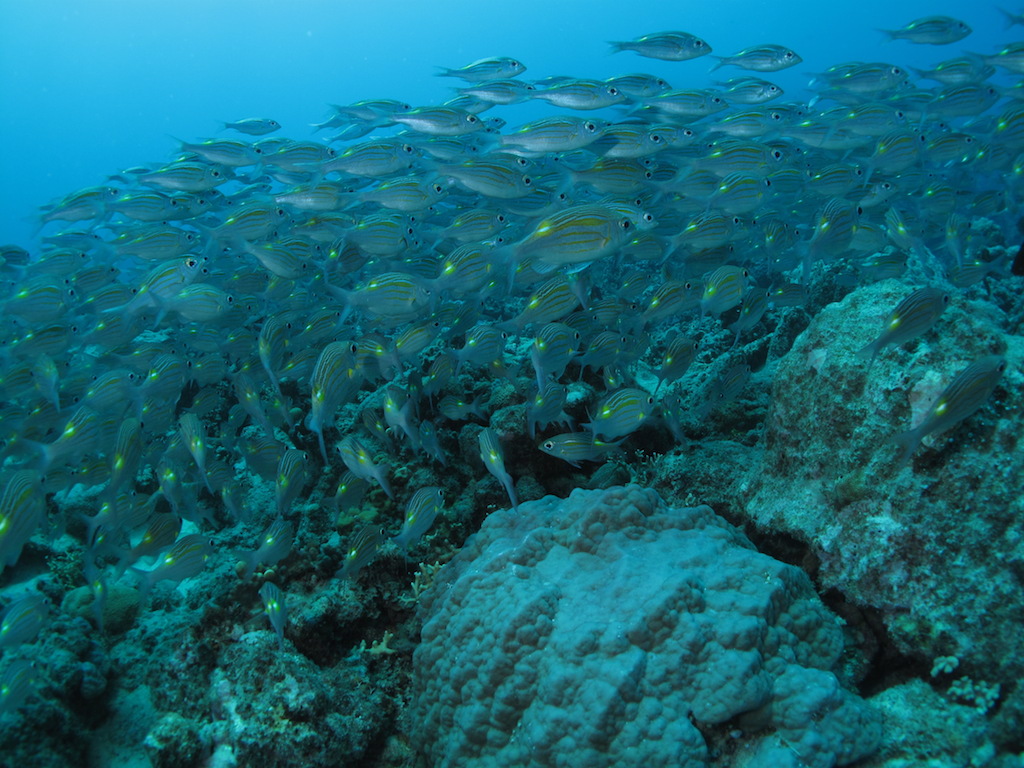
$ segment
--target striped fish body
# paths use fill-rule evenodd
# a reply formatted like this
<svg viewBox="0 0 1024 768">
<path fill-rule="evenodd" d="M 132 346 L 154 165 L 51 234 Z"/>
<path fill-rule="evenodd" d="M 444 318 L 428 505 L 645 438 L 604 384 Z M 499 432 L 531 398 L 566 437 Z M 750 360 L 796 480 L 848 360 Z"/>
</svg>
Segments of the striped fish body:
<svg viewBox="0 0 1024 768">
<path fill-rule="evenodd" d="M 514 247 L 517 260 L 534 259 L 549 268 L 595 261 L 612 255 L 632 237 L 635 227 L 629 218 L 601 205 L 581 205 L 568 208 L 542 220 L 530 235 Z"/>
</svg>

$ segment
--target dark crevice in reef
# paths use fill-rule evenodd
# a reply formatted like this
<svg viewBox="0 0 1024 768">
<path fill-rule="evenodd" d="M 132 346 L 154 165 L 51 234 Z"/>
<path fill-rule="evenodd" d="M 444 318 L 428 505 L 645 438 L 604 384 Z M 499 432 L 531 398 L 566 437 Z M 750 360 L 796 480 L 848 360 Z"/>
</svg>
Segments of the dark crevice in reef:
<svg viewBox="0 0 1024 768">
<path fill-rule="evenodd" d="M 915 678 L 928 679 L 930 671 L 929 663 L 910 656 L 900 651 L 887 630 L 880 610 L 871 606 L 859 605 L 851 601 L 839 590 L 834 588 L 818 592 L 822 601 L 828 609 L 843 620 L 846 646 L 842 663 L 862 696 L 869 697 L 891 687 Z"/>
<path fill-rule="evenodd" d="M 915 677 L 928 678 L 929 668 L 927 664 L 901 653 L 890 637 L 880 611 L 872 606 L 859 605 L 850 601 L 839 588 L 823 589 L 818 578 L 820 562 L 816 552 L 808 544 L 793 536 L 776 530 L 764 529 L 748 524 L 744 528 L 746 535 L 762 553 L 802 569 L 814 581 L 816 590 L 825 606 L 844 621 L 846 650 L 842 662 L 847 677 L 856 684 L 862 696 L 870 696 L 893 685 Z"/>
<path fill-rule="evenodd" d="M 759 527 L 746 519 L 734 520 L 726 515 L 722 516 L 742 528 L 745 534 L 759 551 L 775 559 L 800 568 L 805 571 L 812 580 L 817 581 L 817 574 L 820 567 L 820 562 L 815 552 L 807 543 L 783 531 Z"/>
</svg>

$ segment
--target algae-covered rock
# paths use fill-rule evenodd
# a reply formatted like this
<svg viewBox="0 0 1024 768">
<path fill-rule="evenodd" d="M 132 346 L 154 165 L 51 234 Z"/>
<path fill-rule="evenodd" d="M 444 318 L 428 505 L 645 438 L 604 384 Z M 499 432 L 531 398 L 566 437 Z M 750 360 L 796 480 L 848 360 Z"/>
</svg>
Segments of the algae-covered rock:
<svg viewBox="0 0 1024 768">
<path fill-rule="evenodd" d="M 1024 339 L 1002 332 L 1003 317 L 994 305 L 957 298 L 925 337 L 882 351 L 872 365 L 854 354 L 881 332 L 883 319 L 911 289 L 893 281 L 857 290 L 842 301 L 823 308 L 778 366 L 774 377 L 771 412 L 764 437 L 762 460 L 750 471 L 743 487 L 746 514 L 762 528 L 785 532 L 807 542 L 820 565 L 818 577 L 825 588 L 836 588 L 855 603 L 877 610 L 900 651 L 927 661 L 949 655 L 960 657 L 962 667 L 979 678 L 1015 681 L 1024 678 L 1024 633 L 1020 632 L 1021 575 L 1024 571 L 1024 455 L 1021 424 Z M 994 353 L 1006 357 L 1008 369 L 987 404 L 945 434 L 930 436 L 905 465 L 892 437 L 909 429 L 954 376 L 972 361 Z"/>
</svg>

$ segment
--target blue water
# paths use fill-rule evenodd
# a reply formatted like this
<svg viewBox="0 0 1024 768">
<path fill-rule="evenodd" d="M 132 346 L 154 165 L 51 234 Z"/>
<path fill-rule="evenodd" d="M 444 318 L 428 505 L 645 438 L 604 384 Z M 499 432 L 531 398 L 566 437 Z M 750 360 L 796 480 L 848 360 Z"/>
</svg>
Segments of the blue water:
<svg viewBox="0 0 1024 768">
<path fill-rule="evenodd" d="M 601 78 L 634 71 L 657 73 L 678 88 L 708 86 L 710 59 L 671 63 L 609 52 L 606 40 L 630 38 L 661 29 L 681 29 L 704 37 L 720 56 L 766 41 L 789 45 L 804 58 L 802 66 L 768 77 L 786 90 L 788 99 L 806 100 L 809 75 L 841 62 L 881 60 L 907 66 L 927 66 L 969 50 L 989 53 L 1013 38 L 995 6 L 972 5 L 968 15 L 963 0 L 837 3 L 758 2 L 730 0 L 712 3 L 625 3 L 608 1 L 412 2 L 181 0 L 172 3 L 95 0 L 88 2 L 3 2 L 0 16 L 0 241 L 31 248 L 38 207 L 80 188 L 103 183 L 106 176 L 122 168 L 166 162 L 177 147 L 173 137 L 191 140 L 218 135 L 219 121 L 255 116 L 273 117 L 283 125 L 282 135 L 297 139 L 310 135 L 309 124 L 325 118 L 329 104 L 388 97 L 423 106 L 450 97 L 455 81 L 432 76 L 438 66 L 456 67 L 485 56 L 510 55 L 525 60 L 528 79 L 556 75 Z M 915 18 L 933 13 L 965 17 L 975 33 L 952 46 L 922 46 L 886 41 L 876 28 L 896 28 Z M 718 74 L 735 78 L 740 70 L 726 69 Z M 514 122 L 517 112 L 503 109 L 502 115 Z"/>
</svg>

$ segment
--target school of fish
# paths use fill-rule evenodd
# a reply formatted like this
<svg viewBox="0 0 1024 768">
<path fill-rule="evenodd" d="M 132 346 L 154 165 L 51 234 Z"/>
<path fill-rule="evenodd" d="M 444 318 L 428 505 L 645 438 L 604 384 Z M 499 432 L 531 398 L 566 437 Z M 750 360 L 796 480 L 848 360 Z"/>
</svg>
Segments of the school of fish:
<svg viewBox="0 0 1024 768">
<path fill-rule="evenodd" d="M 984 217 L 1013 233 L 1024 171 L 1024 89 L 999 80 L 1024 74 L 1024 41 L 989 54 L 946 58 L 925 72 L 887 61 L 844 62 L 810 75 L 810 100 L 792 101 L 770 77 L 803 62 L 786 45 L 758 43 L 723 57 L 693 33 L 660 32 L 610 44 L 627 71 L 646 58 L 678 63 L 681 87 L 638 70 L 602 81 L 561 75 L 531 80 L 526 62 L 497 56 L 438 73 L 457 85 L 457 96 L 442 104 L 416 105 L 382 97 L 334 107 L 313 141 L 282 138 L 277 121 L 257 117 L 224 124 L 238 137 L 184 141 L 168 163 L 119 172 L 102 185 L 75 191 L 43 210 L 38 253 L 7 245 L 0 255 L 0 451 L 0 568 L 13 568 L 32 535 L 52 536 L 66 525 L 47 510 L 74 491 L 94 498 L 81 543 L 99 624 L 108 585 L 122 578 L 147 591 L 197 575 L 211 557 L 234 556 L 243 579 L 288 557 L 304 528 L 293 507 L 316 489 L 337 513 L 356 508 L 368 494 L 391 510 L 391 523 L 347 526 L 336 565 L 338 578 L 354 579 L 389 542 L 405 553 L 432 527 L 469 466 L 518 506 L 515 471 L 507 461 L 508 441 L 526 438 L 570 473 L 631 448 L 630 437 L 644 426 L 677 434 L 681 420 L 702 418 L 741 393 L 753 370 L 741 345 L 770 332 L 779 314 L 806 303 L 811 277 L 825 264 L 849 264 L 849 286 L 902 276 L 913 261 L 935 276 L 932 284 L 914 284 L 855 364 L 870 366 L 892 347 L 928 334 L 961 291 L 1009 267 L 983 258 L 974 222 Z M 947 429 L 984 407 L 1007 365 L 1002 358 L 969 359 L 921 425 L 894 424 L 895 453 L 908 460 L 926 434 Z M 36 637 L 52 608 L 35 595 L 9 604 L 0 621 L 0 648 L 9 649 Z M 971 34 L 965 21 L 932 16 L 888 32 L 896 59 L 903 44 L 950 45 Z M 1 710 L 14 710 L 30 695 L 37 671 L 14 663 L 3 672 Z M 286 634 L 288 584 L 266 581 L 258 593 L 278 640 Z M 524 415 L 515 433 L 493 420 L 489 392 L 501 382 Z M 212 534 L 238 522 L 250 532 L 252 551 L 224 553 Z M 500 117 L 503 107 L 542 102 L 547 115 L 513 127 Z M 273 507 L 254 510 L 245 502 L 254 477 L 274 486 Z M 407 467 L 428 467 L 446 486 L 410 487 Z M 699 366 L 709 383 L 697 390 L 686 378 Z M 469 424 L 477 436 L 468 452 L 457 438 Z"/>
</svg>

